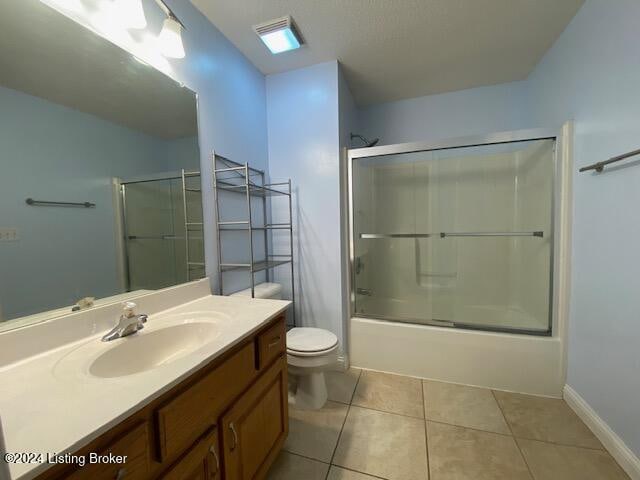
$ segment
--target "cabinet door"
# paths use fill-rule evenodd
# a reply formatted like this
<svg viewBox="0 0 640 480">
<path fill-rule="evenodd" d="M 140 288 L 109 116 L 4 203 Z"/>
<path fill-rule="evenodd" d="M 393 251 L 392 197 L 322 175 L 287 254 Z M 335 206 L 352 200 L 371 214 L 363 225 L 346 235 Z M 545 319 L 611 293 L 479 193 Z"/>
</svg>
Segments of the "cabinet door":
<svg viewBox="0 0 640 480">
<path fill-rule="evenodd" d="M 179 460 L 162 476 L 162 480 L 221 480 L 221 469 L 217 435 L 217 429 L 214 428 L 199 441 Z"/>
<path fill-rule="evenodd" d="M 100 451 L 100 455 L 111 455 L 125 457 L 126 461 L 122 464 L 114 463 L 88 463 L 83 467 L 68 476 L 66 480 L 142 480 L 148 478 L 149 468 L 148 424 L 145 422 L 140 424 L 122 436 Z"/>
<path fill-rule="evenodd" d="M 208 430 L 211 426 L 216 425 L 222 412 L 257 376 L 255 368 L 255 347 L 254 342 L 250 342 L 226 360 L 203 378 L 180 394 L 170 400 L 157 411 L 160 457 L 162 461 L 173 461 L 182 452 Z"/>
<path fill-rule="evenodd" d="M 222 419 L 225 480 L 251 480 L 263 478 L 280 450 L 288 433 L 287 374 L 286 358 L 282 355 L 233 406 Z"/>
</svg>

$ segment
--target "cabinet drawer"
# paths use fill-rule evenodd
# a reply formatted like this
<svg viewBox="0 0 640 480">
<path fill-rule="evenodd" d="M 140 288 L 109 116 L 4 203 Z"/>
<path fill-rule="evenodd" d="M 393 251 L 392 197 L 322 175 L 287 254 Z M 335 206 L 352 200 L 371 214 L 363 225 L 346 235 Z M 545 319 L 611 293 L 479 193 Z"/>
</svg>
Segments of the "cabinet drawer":
<svg viewBox="0 0 640 480">
<path fill-rule="evenodd" d="M 217 429 L 213 428 L 177 462 L 162 476 L 162 480 L 219 480 L 221 477 L 221 470 L 220 453 L 217 435 Z"/>
<path fill-rule="evenodd" d="M 260 334 L 258 336 L 258 368 L 263 369 L 271 364 L 273 360 L 274 360 L 286 351 L 286 329 L 284 317 L 281 317 L 276 323 Z"/>
<path fill-rule="evenodd" d="M 89 463 L 91 459 L 87 456 L 87 464 L 67 477 L 70 480 L 131 480 L 146 479 L 148 475 L 150 458 L 148 441 L 149 437 L 146 421 L 136 427 L 99 451 L 98 455 L 105 456 L 119 456 L 126 457 L 124 463 L 110 463 L 102 461 L 98 463 Z"/>
<path fill-rule="evenodd" d="M 220 414 L 231 402 L 237 396 L 253 381 L 257 374 L 255 367 L 255 344 L 251 341 L 196 383 L 157 410 L 159 450 L 161 461 L 174 458 L 192 444 L 210 428 L 215 425 Z"/>
</svg>

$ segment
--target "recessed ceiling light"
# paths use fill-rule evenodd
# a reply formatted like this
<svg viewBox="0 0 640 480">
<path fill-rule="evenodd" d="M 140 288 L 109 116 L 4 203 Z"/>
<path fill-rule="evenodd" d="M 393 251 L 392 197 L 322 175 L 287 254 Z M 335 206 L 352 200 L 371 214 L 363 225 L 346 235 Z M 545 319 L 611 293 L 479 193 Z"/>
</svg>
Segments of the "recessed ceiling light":
<svg viewBox="0 0 640 480">
<path fill-rule="evenodd" d="M 260 24 L 253 27 L 255 31 L 270 51 L 274 54 L 280 53 L 296 49 L 303 45 L 304 41 L 293 20 L 289 15 L 281 18 Z"/>
</svg>

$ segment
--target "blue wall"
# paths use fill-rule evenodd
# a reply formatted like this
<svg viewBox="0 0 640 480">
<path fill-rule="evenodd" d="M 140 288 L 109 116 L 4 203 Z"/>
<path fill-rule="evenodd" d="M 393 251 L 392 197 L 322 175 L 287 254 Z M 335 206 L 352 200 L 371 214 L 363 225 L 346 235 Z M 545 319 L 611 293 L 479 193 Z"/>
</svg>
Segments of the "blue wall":
<svg viewBox="0 0 640 480">
<path fill-rule="evenodd" d="M 125 177 L 167 171 L 167 145 L 171 143 L 78 111 L 0 86 L 0 162 L 2 169 L 0 180 L 0 219 L 3 227 L 18 227 L 20 241 L 0 243 L 0 264 L 4 273 L 0 278 L 0 307 L 5 319 L 71 304 L 84 296 L 103 297 L 121 293 L 116 257 L 115 223 L 113 203 L 112 177 Z M 25 205 L 26 197 L 48 200 L 71 201 L 88 201 L 96 203 L 96 209 L 35 208 Z"/>
<path fill-rule="evenodd" d="M 368 138 L 380 137 L 380 144 L 391 144 L 418 141 L 437 140 L 461 136 L 474 135 L 526 128 L 530 126 L 526 82 L 515 82 L 499 85 L 482 87 L 455 92 L 409 99 L 375 105 L 364 108 L 359 111 L 358 127 L 361 133 Z"/>
<path fill-rule="evenodd" d="M 330 329 L 342 339 L 343 329 L 340 218 L 340 164 L 338 63 L 333 61 L 314 66 L 267 77 L 267 98 L 270 177 L 273 182 L 291 177 L 295 189 L 294 206 L 297 306 L 298 321 L 304 325 Z M 274 198 L 272 207 L 275 217 L 283 219 L 280 201 Z M 280 271 L 278 278 L 286 287 L 289 282 L 286 272 Z M 274 233 L 274 245 L 282 244 Z"/>
<path fill-rule="evenodd" d="M 640 456 L 640 297 L 639 293 L 640 251 L 638 247 L 640 235 L 640 159 L 630 159 L 619 166 L 607 168 L 603 174 L 577 173 L 578 168 L 640 147 L 640 60 L 639 35 L 640 3 L 636 0 L 587 0 L 576 16 L 530 77 L 528 85 L 534 124 L 555 125 L 572 118 L 575 123 L 574 157 L 575 161 L 571 313 L 569 347 L 568 383 L 583 397 L 636 454 Z"/>
<path fill-rule="evenodd" d="M 568 120 L 575 120 L 575 151 L 572 286 L 570 309 L 568 384 L 582 396 L 636 454 L 640 455 L 640 320 L 640 298 L 638 291 L 640 221 L 636 211 L 640 201 L 640 160 L 628 160 L 625 166 L 611 167 L 603 174 L 577 173 L 577 168 L 640 147 L 640 50 L 638 46 L 640 3 L 636 0 L 587 0 L 555 44 L 525 81 L 399 101 L 364 108 L 359 113 L 359 127 L 368 138 L 380 136 L 383 144 L 445 138 L 527 128 L 558 127 Z"/>
<path fill-rule="evenodd" d="M 199 106 L 199 125 L 205 232 L 205 252 L 207 271 L 212 280 L 212 286 L 217 292 L 217 256 L 214 217 L 214 200 L 212 184 L 212 169 L 211 152 L 215 151 L 223 156 L 242 163 L 247 162 L 259 169 L 268 170 L 267 124 L 265 78 L 190 2 L 182 0 L 172 0 L 167 2 L 187 28 L 183 33 L 186 53 L 186 58 L 172 62 L 176 79 L 198 93 Z M 159 9 L 147 8 L 150 28 L 159 31 L 162 19 Z M 157 14 L 152 19 L 151 12 Z"/>
</svg>

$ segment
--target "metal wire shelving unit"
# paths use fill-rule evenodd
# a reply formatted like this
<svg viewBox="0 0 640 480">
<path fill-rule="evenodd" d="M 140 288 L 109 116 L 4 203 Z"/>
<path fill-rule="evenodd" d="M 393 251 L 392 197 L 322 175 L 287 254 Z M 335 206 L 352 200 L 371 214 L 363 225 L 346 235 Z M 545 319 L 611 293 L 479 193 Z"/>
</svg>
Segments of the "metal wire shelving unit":
<svg viewBox="0 0 640 480">
<path fill-rule="evenodd" d="M 190 184 L 189 179 L 192 178 L 200 179 L 201 175 L 199 171 L 189 172 L 182 169 L 181 174 L 182 197 L 183 203 L 184 229 L 186 268 L 187 282 L 205 277 L 204 247 L 200 248 L 200 257 L 195 260 L 192 257 L 191 242 L 195 240 L 203 241 L 203 231 L 204 225 L 202 217 L 202 192 L 199 180 L 197 187 Z M 191 210 L 191 203 L 188 197 L 193 194 L 197 194 L 198 204 L 200 211 L 196 216 L 199 221 L 192 221 L 194 216 Z"/>
<path fill-rule="evenodd" d="M 213 174 L 216 211 L 218 267 L 220 294 L 225 295 L 223 279 L 225 272 L 244 270 L 248 271 L 250 279 L 251 298 L 255 298 L 256 273 L 264 272 L 268 283 L 273 274 L 272 270 L 283 265 L 290 265 L 291 301 L 295 303 L 295 291 L 293 253 L 292 198 L 291 181 L 265 184 L 265 172 L 252 167 L 247 163 L 239 163 L 213 153 Z M 246 232 L 248 236 L 248 262 L 225 262 L 223 256 L 224 232 Z M 221 192 L 228 192 L 246 198 L 246 219 L 222 221 L 220 213 L 222 209 Z M 288 201 L 288 219 L 283 223 L 268 223 L 268 213 L 270 209 L 270 199 L 279 197 Z M 270 231 L 288 231 L 288 254 L 274 254 L 270 249 Z M 263 258 L 258 259 L 255 251 L 254 232 L 263 232 L 264 253 Z M 261 203 L 263 224 L 256 226 L 252 208 L 257 200 Z M 295 327 L 295 308 L 291 308 L 291 320 Z"/>
</svg>

